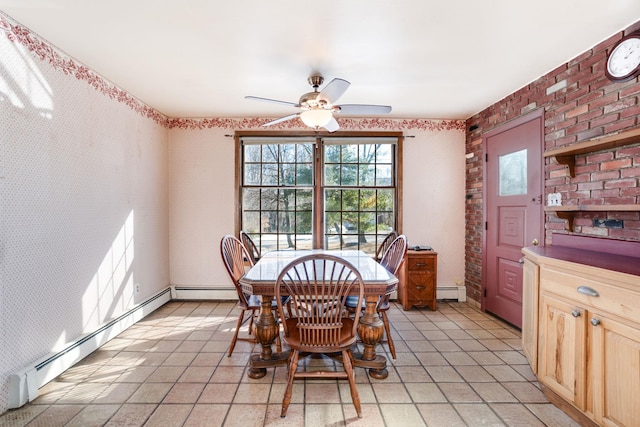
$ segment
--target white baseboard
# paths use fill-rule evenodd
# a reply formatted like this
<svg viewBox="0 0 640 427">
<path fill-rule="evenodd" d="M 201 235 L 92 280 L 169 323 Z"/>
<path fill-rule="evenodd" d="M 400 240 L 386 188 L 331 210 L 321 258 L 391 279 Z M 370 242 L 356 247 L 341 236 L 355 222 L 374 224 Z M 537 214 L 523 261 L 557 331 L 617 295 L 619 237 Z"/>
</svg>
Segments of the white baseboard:
<svg viewBox="0 0 640 427">
<path fill-rule="evenodd" d="M 457 286 L 454 285 L 450 286 L 438 286 L 436 292 L 436 298 L 439 300 L 456 300 L 460 302 L 466 302 L 466 286 Z"/>
<path fill-rule="evenodd" d="M 106 323 L 91 333 L 86 334 L 67 344 L 63 350 L 45 356 L 19 371 L 9 376 L 8 409 L 17 408 L 38 397 L 38 389 L 65 371 L 128 328 L 155 310 L 171 300 L 170 288 L 167 288 L 116 318 Z"/>
<path fill-rule="evenodd" d="M 233 288 L 214 288 L 192 287 L 188 287 L 172 286 L 172 298 L 175 300 L 236 300 L 237 302 L 238 296 L 237 291 Z"/>
</svg>

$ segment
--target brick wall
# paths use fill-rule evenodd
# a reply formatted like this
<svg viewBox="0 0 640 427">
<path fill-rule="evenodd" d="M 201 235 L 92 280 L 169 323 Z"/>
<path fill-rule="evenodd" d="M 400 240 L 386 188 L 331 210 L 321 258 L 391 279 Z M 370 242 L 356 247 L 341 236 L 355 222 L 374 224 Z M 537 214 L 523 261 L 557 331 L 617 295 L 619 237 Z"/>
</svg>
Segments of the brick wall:
<svg viewBox="0 0 640 427">
<path fill-rule="evenodd" d="M 638 78 L 622 83 L 614 83 L 607 79 L 604 72 L 608 51 L 624 35 L 640 29 L 639 22 L 608 39 L 477 114 L 467 120 L 466 152 L 468 157 L 466 167 L 466 223 L 465 262 L 467 293 L 469 298 L 479 302 L 482 285 L 483 207 L 483 177 L 484 169 L 482 135 L 487 131 L 539 108 L 544 108 L 545 132 L 545 150 L 640 127 L 640 82 Z M 576 156 L 575 178 L 570 177 L 566 166 L 557 164 L 553 158 L 545 159 L 545 194 L 561 192 L 563 204 L 640 204 L 640 145 L 634 144 L 625 147 Z M 588 212 L 576 214 L 571 232 L 640 241 L 640 212 L 613 212 Z M 545 217 L 546 244 L 550 244 L 552 232 L 566 232 L 566 221 L 550 214 Z M 593 226 L 593 219 L 624 219 L 624 228 L 602 228 Z"/>
</svg>

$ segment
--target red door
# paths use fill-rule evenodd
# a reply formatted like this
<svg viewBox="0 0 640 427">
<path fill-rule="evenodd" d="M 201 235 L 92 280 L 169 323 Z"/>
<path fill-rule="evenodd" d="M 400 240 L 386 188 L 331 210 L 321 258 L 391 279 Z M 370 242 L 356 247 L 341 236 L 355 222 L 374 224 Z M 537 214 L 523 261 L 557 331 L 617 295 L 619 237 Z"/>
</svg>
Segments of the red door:
<svg viewBox="0 0 640 427">
<path fill-rule="evenodd" d="M 525 246 L 536 245 L 543 242 L 543 162 L 542 157 L 543 135 L 543 122 L 542 111 L 537 111 L 487 133 L 483 138 L 486 156 L 485 198 L 486 202 L 485 215 L 486 222 L 483 308 L 517 327 L 522 327 L 522 278 L 521 249 Z"/>
</svg>

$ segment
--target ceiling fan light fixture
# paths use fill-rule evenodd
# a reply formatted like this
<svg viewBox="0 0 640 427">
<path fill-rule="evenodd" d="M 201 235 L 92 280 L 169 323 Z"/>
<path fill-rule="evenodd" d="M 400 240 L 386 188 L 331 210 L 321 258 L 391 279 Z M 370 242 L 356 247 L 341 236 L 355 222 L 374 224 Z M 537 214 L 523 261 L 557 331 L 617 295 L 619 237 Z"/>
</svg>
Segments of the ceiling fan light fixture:
<svg viewBox="0 0 640 427">
<path fill-rule="evenodd" d="M 332 111 L 324 109 L 312 109 L 310 110 L 306 110 L 301 113 L 300 117 L 304 124 L 315 129 L 326 126 L 330 122 L 332 118 Z"/>
</svg>

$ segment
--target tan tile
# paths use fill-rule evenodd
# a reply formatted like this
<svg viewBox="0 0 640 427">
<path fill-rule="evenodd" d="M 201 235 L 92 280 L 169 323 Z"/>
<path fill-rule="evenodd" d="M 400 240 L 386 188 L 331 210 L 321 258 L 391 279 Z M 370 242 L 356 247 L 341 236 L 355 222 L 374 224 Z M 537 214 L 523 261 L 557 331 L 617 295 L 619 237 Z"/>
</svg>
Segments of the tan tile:
<svg viewBox="0 0 640 427">
<path fill-rule="evenodd" d="M 423 366 L 427 367 L 432 366 L 438 366 L 442 365 L 447 367 L 449 364 L 440 352 L 427 352 L 425 353 L 416 353 L 416 356 Z"/>
<path fill-rule="evenodd" d="M 447 402 L 445 395 L 441 391 L 437 384 L 433 383 L 407 383 L 406 387 L 412 400 L 417 403 L 425 402 L 423 403 L 443 402 Z"/>
<path fill-rule="evenodd" d="M 103 392 L 98 396 L 96 398 L 93 403 L 107 404 L 108 403 L 125 403 L 140 386 L 140 384 L 136 383 L 114 383 L 105 388 Z"/>
<path fill-rule="evenodd" d="M 175 383 L 162 402 L 164 404 L 177 403 L 184 404 L 197 402 L 205 386 L 205 383 Z"/>
<path fill-rule="evenodd" d="M 476 392 L 486 402 L 500 402 L 504 403 L 519 402 L 502 384 L 496 382 L 492 382 L 488 383 L 482 382 L 484 383 L 472 383 L 470 384 Z"/>
<path fill-rule="evenodd" d="M 433 381 L 423 366 L 397 366 L 396 370 L 399 376 L 404 383 L 423 382 L 431 382 Z"/>
<path fill-rule="evenodd" d="M 331 404 L 306 404 L 304 410 L 304 427 L 323 427 L 331 425 L 339 426 L 344 424 L 343 405 L 338 403 Z"/>
<path fill-rule="evenodd" d="M 408 426 L 417 427 L 426 425 L 415 405 L 409 404 L 380 404 L 379 408 L 382 414 L 386 426 L 391 427 L 403 427 Z"/>
<path fill-rule="evenodd" d="M 145 425 L 145 427 L 153 427 L 182 426 L 189 415 L 194 405 L 182 404 L 160 404 L 151 415 Z"/>
<path fill-rule="evenodd" d="M 505 362 L 494 354 L 493 352 L 489 351 L 471 351 L 467 353 L 471 356 L 475 361 L 481 365 L 503 365 Z"/>
<path fill-rule="evenodd" d="M 381 381 L 373 384 L 373 389 L 379 403 L 410 403 L 411 399 L 403 383 L 386 383 Z"/>
<path fill-rule="evenodd" d="M 364 403 L 371 404 L 377 403 L 376 397 L 374 392 L 372 384 L 368 383 L 360 383 L 356 385 L 357 389 L 360 399 L 361 403 L 366 404 Z M 339 391 L 341 398 L 343 402 L 352 402 L 351 391 L 349 384 L 346 382 L 339 382 Z"/>
<path fill-rule="evenodd" d="M 458 403 L 453 405 L 456 410 L 467 424 L 471 426 L 506 426 L 490 408 L 487 404 Z"/>
<path fill-rule="evenodd" d="M 211 383 L 205 386 L 197 403 L 209 404 L 214 403 L 231 403 L 235 395 L 238 385 L 237 383 L 223 383 L 219 384 Z"/>
<path fill-rule="evenodd" d="M 193 361 L 197 354 L 193 352 L 183 352 L 185 353 L 178 352 L 174 352 L 168 356 L 166 360 L 163 362 L 162 366 L 187 366 Z"/>
<path fill-rule="evenodd" d="M 456 368 L 457 372 L 461 375 L 466 382 L 495 382 L 495 379 L 481 366 L 457 366 Z"/>
<path fill-rule="evenodd" d="M 84 408 L 84 405 L 67 405 L 59 404 L 47 408 L 35 417 L 33 421 L 29 423 L 29 427 L 40 427 L 63 426 Z"/>
<path fill-rule="evenodd" d="M 482 402 L 482 399 L 476 393 L 470 385 L 466 383 L 440 383 L 439 386 L 441 390 L 447 398 L 449 402 L 455 403 L 468 402 Z"/>
<path fill-rule="evenodd" d="M 489 365 L 484 368 L 497 380 L 501 382 L 509 382 L 526 381 L 524 377 L 511 367 L 507 365 Z"/>
<path fill-rule="evenodd" d="M 196 404 L 184 424 L 184 427 L 216 427 L 223 426 L 225 418 L 230 407 L 228 404 Z"/>
<path fill-rule="evenodd" d="M 269 403 L 274 404 L 281 403 L 284 397 L 284 393 L 286 388 L 286 383 L 274 383 L 271 388 L 269 398 Z M 304 403 L 305 389 L 304 381 L 298 381 L 294 382 L 292 390 L 292 396 L 291 403 Z"/>
<path fill-rule="evenodd" d="M 463 365 L 477 365 L 477 362 L 469 356 L 466 352 L 460 351 L 454 351 L 450 352 L 443 352 L 442 355 L 447 361 L 450 364 L 454 366 Z"/>
<path fill-rule="evenodd" d="M 385 425 L 384 419 L 378 405 L 372 404 L 367 404 L 363 403 L 361 406 L 361 411 L 362 417 L 358 419 L 354 404 L 344 404 L 343 407 L 345 422 L 349 427 L 384 427 Z"/>
<path fill-rule="evenodd" d="M 211 383 L 239 383 L 244 375 L 244 368 L 238 367 L 223 367 L 225 366 L 216 368 L 210 380 Z"/>
<path fill-rule="evenodd" d="M 57 402 L 60 404 L 88 404 L 98 397 L 107 388 L 109 384 L 105 383 L 89 382 L 77 384 L 61 397 Z"/>
<path fill-rule="evenodd" d="M 254 403 L 259 404 L 264 403 L 268 403 L 271 384 L 249 383 L 244 383 L 239 385 L 234 398 L 233 403 L 245 403 L 250 404 Z"/>
<path fill-rule="evenodd" d="M 236 427 L 234 426 L 243 427 L 263 427 L 265 418 L 266 418 L 267 406 L 266 404 L 236 404 L 231 406 L 224 424 L 225 427 Z"/>
<path fill-rule="evenodd" d="M 225 356 L 223 353 L 207 352 L 202 352 L 197 354 L 197 355 L 192 362 L 190 366 L 203 366 L 214 367 L 218 366 L 220 362 Z"/>
<path fill-rule="evenodd" d="M 541 390 L 531 383 L 527 382 L 506 382 L 502 384 L 521 402 L 526 403 L 545 403 L 548 401 L 544 395 Z"/>
<path fill-rule="evenodd" d="M 121 405 L 109 404 L 101 404 L 97 405 L 87 405 L 64 426 L 67 427 L 75 427 L 98 426 L 104 425 L 119 409 Z"/>
<path fill-rule="evenodd" d="M 147 352 L 138 360 L 139 366 L 158 366 L 162 364 L 171 353 L 165 352 Z"/>
<path fill-rule="evenodd" d="M 147 380 L 149 376 L 155 372 L 157 368 L 156 366 L 134 366 L 123 372 L 118 378 L 113 381 L 116 382 L 132 382 L 141 383 Z"/>
<path fill-rule="evenodd" d="M 578 423 L 551 403 L 547 403 L 543 404 L 530 404 L 524 405 L 546 425 L 556 427 L 578 427 L 581 425 Z"/>
<path fill-rule="evenodd" d="M 127 401 L 127 403 L 159 403 L 162 401 L 173 385 L 173 383 L 143 383 Z"/>
<path fill-rule="evenodd" d="M 508 426 L 539 427 L 546 427 L 543 423 L 522 404 L 510 403 L 497 403 L 489 405 Z"/>
<path fill-rule="evenodd" d="M 445 403 L 427 403 L 415 405 L 429 427 L 466 427 L 467 425 L 458 414 L 451 404 Z"/>
<path fill-rule="evenodd" d="M 312 403 L 341 403 L 337 382 L 338 381 L 330 380 L 324 381 L 307 381 L 305 385 L 305 403 L 309 404 Z"/>
<path fill-rule="evenodd" d="M 207 383 L 211 377 L 215 369 L 214 367 L 204 366 L 188 366 L 184 371 L 177 382 L 200 382 Z"/>
<path fill-rule="evenodd" d="M 9 410 L 0 416 L 0 425 L 5 426 L 25 426 L 32 420 L 49 407 L 45 405 L 39 405 L 27 404 L 17 409 Z"/>
<path fill-rule="evenodd" d="M 453 367 L 447 366 L 427 366 L 426 368 L 428 373 L 435 382 L 463 382 L 463 379 L 457 372 Z"/>
<path fill-rule="evenodd" d="M 171 382 L 176 382 L 184 372 L 186 368 L 181 366 L 160 366 L 147 378 L 147 382 L 160 382 L 164 383 Z"/>
<path fill-rule="evenodd" d="M 494 351 L 495 355 L 508 364 L 515 365 L 528 365 L 528 362 L 525 356 L 521 352 L 515 351 Z"/>
</svg>

